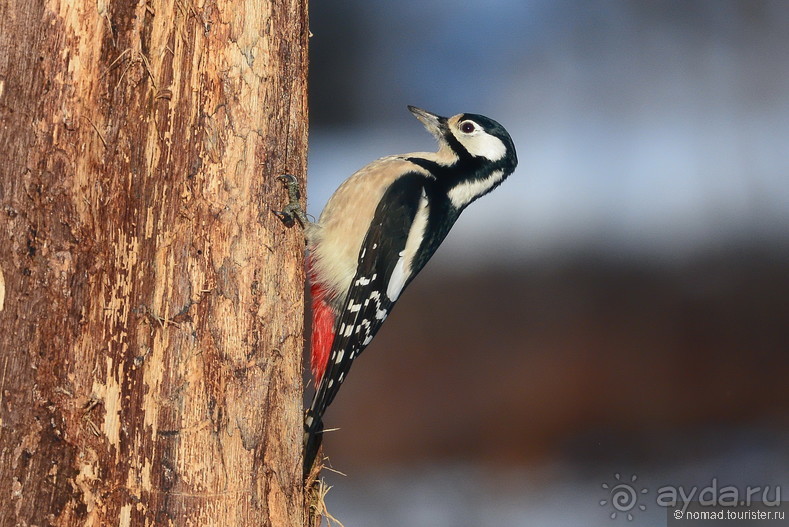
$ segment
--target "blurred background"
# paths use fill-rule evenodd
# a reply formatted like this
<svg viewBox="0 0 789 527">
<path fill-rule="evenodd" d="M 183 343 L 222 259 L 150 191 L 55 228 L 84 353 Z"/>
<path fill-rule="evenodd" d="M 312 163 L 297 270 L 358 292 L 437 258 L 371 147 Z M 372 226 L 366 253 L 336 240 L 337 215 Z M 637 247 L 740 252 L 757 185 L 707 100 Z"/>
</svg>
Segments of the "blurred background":
<svg viewBox="0 0 789 527">
<path fill-rule="evenodd" d="M 507 127 L 518 149 L 520 166 L 500 189 L 469 207 L 430 264 L 404 294 L 376 340 L 358 361 L 327 415 L 326 449 L 338 474 L 328 472 L 328 509 L 347 526 L 556 526 L 665 525 L 666 511 L 656 504 L 660 487 L 759 486 L 789 497 L 789 115 L 789 3 L 784 1 L 430 0 L 323 0 L 311 3 L 311 112 L 309 212 L 317 216 L 333 190 L 356 169 L 383 155 L 433 149 L 434 141 L 405 108 L 408 103 L 445 115 L 471 111 L 492 117 Z M 616 484 L 626 484 L 638 499 L 614 506 Z"/>
</svg>

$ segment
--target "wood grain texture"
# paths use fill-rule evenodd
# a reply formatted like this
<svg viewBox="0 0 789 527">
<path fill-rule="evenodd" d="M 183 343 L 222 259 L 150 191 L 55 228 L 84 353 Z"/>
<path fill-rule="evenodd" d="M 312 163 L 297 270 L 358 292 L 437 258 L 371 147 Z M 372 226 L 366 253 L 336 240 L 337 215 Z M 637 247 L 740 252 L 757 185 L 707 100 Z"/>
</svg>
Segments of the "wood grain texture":
<svg viewBox="0 0 789 527">
<path fill-rule="evenodd" d="M 270 212 L 286 199 L 276 174 L 305 175 L 307 134 L 307 9 L 305 0 L 140 0 L 11 0 L 0 5 L 0 105 L 0 526 L 23 525 L 304 525 L 301 471 L 304 241 L 299 229 L 286 230 Z"/>
</svg>

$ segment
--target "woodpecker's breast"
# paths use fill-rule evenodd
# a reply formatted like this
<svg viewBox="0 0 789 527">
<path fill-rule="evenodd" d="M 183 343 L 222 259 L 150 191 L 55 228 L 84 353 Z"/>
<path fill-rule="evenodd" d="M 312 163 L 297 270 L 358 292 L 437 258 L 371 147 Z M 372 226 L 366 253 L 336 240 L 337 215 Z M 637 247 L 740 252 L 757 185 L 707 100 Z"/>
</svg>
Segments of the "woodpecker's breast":
<svg viewBox="0 0 789 527">
<path fill-rule="evenodd" d="M 319 218 L 318 222 L 309 228 L 307 234 L 311 256 L 312 271 L 317 281 L 324 285 L 330 293 L 330 300 L 342 299 L 356 273 L 360 249 L 374 216 L 376 208 L 380 200 L 393 181 L 406 174 L 415 173 L 424 174 L 427 179 L 431 177 L 426 169 L 406 159 L 414 153 L 402 156 L 394 156 L 382 158 L 362 168 L 345 181 L 330 198 Z"/>
</svg>

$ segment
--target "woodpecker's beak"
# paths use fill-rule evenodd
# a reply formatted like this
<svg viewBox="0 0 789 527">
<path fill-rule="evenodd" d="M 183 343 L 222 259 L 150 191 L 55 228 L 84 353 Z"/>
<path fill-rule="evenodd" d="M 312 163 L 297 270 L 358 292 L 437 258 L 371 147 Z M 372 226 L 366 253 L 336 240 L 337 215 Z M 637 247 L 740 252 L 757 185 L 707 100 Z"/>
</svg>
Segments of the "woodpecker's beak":
<svg viewBox="0 0 789 527">
<path fill-rule="evenodd" d="M 446 129 L 447 118 L 436 115 L 419 108 L 409 105 L 408 108 L 411 113 L 421 122 L 430 133 L 440 140 L 443 139 L 444 133 Z"/>
</svg>

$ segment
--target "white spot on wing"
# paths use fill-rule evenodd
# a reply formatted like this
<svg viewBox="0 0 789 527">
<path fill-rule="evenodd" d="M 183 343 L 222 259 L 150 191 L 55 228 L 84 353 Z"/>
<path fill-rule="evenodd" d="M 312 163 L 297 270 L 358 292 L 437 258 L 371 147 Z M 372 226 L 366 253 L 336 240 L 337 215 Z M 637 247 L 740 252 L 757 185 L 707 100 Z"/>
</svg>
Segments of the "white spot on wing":
<svg viewBox="0 0 789 527">
<path fill-rule="evenodd" d="M 404 286 L 407 279 L 407 275 L 405 269 L 405 262 L 403 257 L 401 256 L 397 262 L 394 269 L 387 288 L 387 296 L 393 301 L 397 300 Z"/>
<path fill-rule="evenodd" d="M 392 302 L 396 301 L 411 274 L 411 263 L 413 258 L 420 246 L 426 230 L 429 211 L 429 203 L 423 187 L 419 205 L 408 235 L 404 249 L 400 253 L 400 257 L 396 264 L 389 282 L 386 293 L 388 297 Z"/>
<path fill-rule="evenodd" d="M 473 180 L 464 182 L 456 186 L 449 190 L 448 194 L 451 201 L 454 206 L 459 209 L 464 207 L 481 195 L 486 193 L 503 179 L 504 173 L 501 169 L 493 172 L 486 178 L 478 180 Z"/>
<path fill-rule="evenodd" d="M 337 355 L 335 362 L 339 364 L 342 360 L 344 356 L 344 350 L 341 349 Z"/>
</svg>

